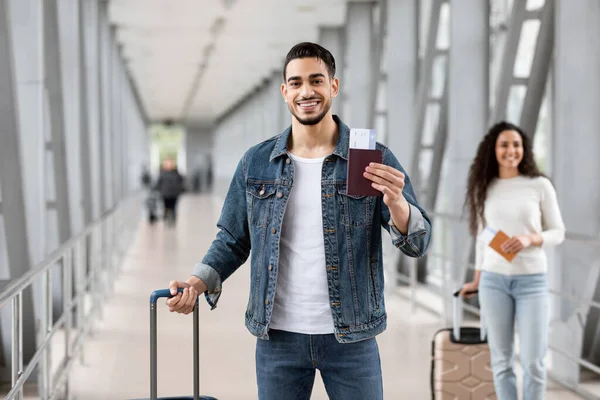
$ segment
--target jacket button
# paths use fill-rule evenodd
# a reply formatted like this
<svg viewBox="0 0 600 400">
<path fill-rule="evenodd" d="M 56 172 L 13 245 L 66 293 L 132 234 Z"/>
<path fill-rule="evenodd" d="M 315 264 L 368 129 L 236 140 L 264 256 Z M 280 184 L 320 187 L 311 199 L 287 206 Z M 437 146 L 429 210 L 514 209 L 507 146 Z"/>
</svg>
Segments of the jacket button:
<svg viewBox="0 0 600 400">
<path fill-rule="evenodd" d="M 272 265 L 269 265 L 268 268 L 269 271 L 272 271 Z"/>
<path fill-rule="evenodd" d="M 272 228 L 272 230 L 271 230 L 274 235 L 277 231 L 276 228 Z"/>
<path fill-rule="evenodd" d="M 265 300 L 265 305 L 268 305 L 270 303 L 268 299 Z"/>
<path fill-rule="evenodd" d="M 282 198 L 283 197 L 283 193 L 282 192 L 278 192 L 277 196 L 278 198 Z"/>
<path fill-rule="evenodd" d="M 291 162 L 291 161 L 288 157 L 286 160 L 286 164 L 290 164 Z"/>
<path fill-rule="evenodd" d="M 259 194 L 259 195 L 263 196 L 261 195 L 264 195 L 265 192 L 264 189 L 260 191 Z"/>
</svg>

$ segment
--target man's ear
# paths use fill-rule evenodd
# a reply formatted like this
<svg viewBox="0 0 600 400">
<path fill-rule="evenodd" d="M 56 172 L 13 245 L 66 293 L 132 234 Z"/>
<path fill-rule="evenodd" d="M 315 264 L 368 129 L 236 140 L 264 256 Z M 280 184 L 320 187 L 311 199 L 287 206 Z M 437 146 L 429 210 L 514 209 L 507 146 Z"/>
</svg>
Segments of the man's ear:
<svg viewBox="0 0 600 400">
<path fill-rule="evenodd" d="M 338 97 L 337 96 L 339 92 L 339 81 L 337 77 L 335 77 L 332 79 L 331 94 L 332 98 Z"/>
<path fill-rule="evenodd" d="M 286 103 L 287 101 L 287 86 L 283 83 L 282 82 L 281 89 L 281 93 L 283 98 Z"/>
</svg>

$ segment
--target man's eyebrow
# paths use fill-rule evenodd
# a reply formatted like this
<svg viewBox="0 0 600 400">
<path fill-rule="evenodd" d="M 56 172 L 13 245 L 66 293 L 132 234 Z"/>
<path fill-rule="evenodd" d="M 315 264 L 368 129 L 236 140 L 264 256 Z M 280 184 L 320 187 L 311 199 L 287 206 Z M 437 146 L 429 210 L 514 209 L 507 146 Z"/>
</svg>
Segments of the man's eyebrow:
<svg viewBox="0 0 600 400">
<path fill-rule="evenodd" d="M 323 78 L 326 76 L 322 73 L 314 73 L 309 75 L 309 79 L 319 78 Z M 301 80 L 301 77 L 299 76 L 292 76 L 288 78 L 288 82 L 294 81 L 297 80 Z"/>
</svg>

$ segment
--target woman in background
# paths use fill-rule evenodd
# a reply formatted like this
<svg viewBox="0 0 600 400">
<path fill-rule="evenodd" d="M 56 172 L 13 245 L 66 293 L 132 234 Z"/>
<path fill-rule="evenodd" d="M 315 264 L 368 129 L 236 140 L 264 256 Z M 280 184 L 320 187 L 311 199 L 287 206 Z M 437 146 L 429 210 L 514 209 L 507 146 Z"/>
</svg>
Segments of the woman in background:
<svg viewBox="0 0 600 400">
<path fill-rule="evenodd" d="M 478 290 L 481 311 L 487 330 L 495 388 L 499 400 L 512 400 L 518 398 L 514 363 L 514 326 L 519 330 L 520 360 L 524 371 L 523 400 L 536 400 L 545 398 L 546 376 L 545 357 L 546 353 L 549 319 L 549 300 L 547 280 L 547 261 L 544 248 L 558 245 L 564 240 L 565 230 L 553 184 L 539 170 L 535 162 L 530 138 L 518 127 L 505 121 L 493 125 L 480 144 L 475 158 L 470 168 L 465 206 L 469 209 L 470 234 L 476 236 L 486 227 L 503 231 L 511 238 L 501 245 L 502 252 L 516 255 L 511 262 L 490 247 L 478 240 L 476 246 L 476 260 L 474 281 L 464 284 L 460 294 L 469 297 Z"/>
</svg>

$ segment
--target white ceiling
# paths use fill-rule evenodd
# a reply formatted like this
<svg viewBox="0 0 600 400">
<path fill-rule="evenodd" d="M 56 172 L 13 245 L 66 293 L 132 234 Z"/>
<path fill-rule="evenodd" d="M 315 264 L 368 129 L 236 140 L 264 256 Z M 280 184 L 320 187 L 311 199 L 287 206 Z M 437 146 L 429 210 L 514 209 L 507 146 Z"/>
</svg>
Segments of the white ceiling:
<svg viewBox="0 0 600 400">
<path fill-rule="evenodd" d="M 109 4 L 109 18 L 116 27 L 117 39 L 149 118 L 155 121 L 167 118 L 184 119 L 191 124 L 209 123 L 242 98 L 263 79 L 271 76 L 273 71 L 281 70 L 285 55 L 294 44 L 303 41 L 318 41 L 318 26 L 342 26 L 346 15 L 346 0 L 111 0 Z"/>
</svg>

